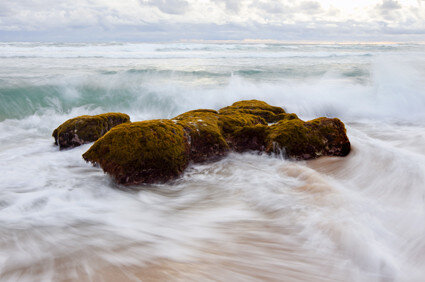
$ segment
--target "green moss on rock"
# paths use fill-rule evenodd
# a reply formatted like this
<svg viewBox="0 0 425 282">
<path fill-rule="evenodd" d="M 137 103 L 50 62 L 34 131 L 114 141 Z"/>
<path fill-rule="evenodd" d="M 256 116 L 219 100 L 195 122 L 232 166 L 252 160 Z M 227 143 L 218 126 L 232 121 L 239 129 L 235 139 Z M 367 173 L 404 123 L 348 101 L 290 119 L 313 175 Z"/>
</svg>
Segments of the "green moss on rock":
<svg viewBox="0 0 425 282">
<path fill-rule="evenodd" d="M 280 120 L 285 120 L 298 119 L 297 115 L 293 114 L 287 114 L 282 108 L 272 106 L 262 101 L 254 100 L 238 101 L 230 106 L 219 110 L 219 122 L 224 136 L 229 145 L 236 151 L 241 152 L 249 150 L 258 150 L 263 151 L 266 145 L 265 141 L 268 133 L 268 124 L 276 122 Z"/>
<path fill-rule="evenodd" d="M 115 126 L 123 123 L 130 122 L 130 119 L 128 115 L 121 113 L 107 113 L 93 116 L 86 115 L 80 116 L 66 121 L 53 131 L 52 135 L 55 139 L 55 144 L 58 145 L 62 149 L 79 146 L 83 144 L 95 141 L 101 137 Z"/>
<path fill-rule="evenodd" d="M 262 101 L 256 100 L 245 100 L 243 101 L 236 102 L 230 106 L 220 109 L 219 113 L 224 115 L 227 114 L 242 113 L 251 114 L 262 118 L 268 123 L 273 123 L 281 119 L 280 118 L 279 114 L 284 114 L 285 112 L 283 108 L 272 106 Z"/>
<path fill-rule="evenodd" d="M 280 113 L 282 114 L 278 114 L 277 117 L 276 121 L 284 120 L 288 120 L 299 119 L 299 117 L 294 113 Z"/>
<path fill-rule="evenodd" d="M 324 145 L 324 149 L 325 155 L 338 156 L 344 156 L 348 155 L 351 149 L 351 145 L 348 138 L 346 134 L 346 129 L 344 123 L 340 119 L 336 118 L 331 119 L 329 118 L 322 117 L 313 120 L 306 123 L 306 126 L 310 127 L 321 135 L 326 141 Z"/>
<path fill-rule="evenodd" d="M 182 173 L 189 163 L 189 144 L 182 127 L 169 120 L 149 120 L 151 121 L 136 122 L 123 124 L 115 127 L 93 144 L 87 152 L 83 154 L 83 158 L 87 161 L 97 164 L 107 173 L 113 176 L 118 183 L 125 184 L 149 183 L 156 182 L 163 182 L 177 177 Z"/>
<path fill-rule="evenodd" d="M 237 111 L 219 115 L 219 124 L 223 133 L 226 137 L 233 134 L 237 131 L 246 126 L 253 126 L 259 124 L 263 125 L 267 125 L 267 122 L 261 117 L 246 113 L 238 112 Z"/>
<path fill-rule="evenodd" d="M 256 110 L 260 110 L 269 111 L 275 114 L 285 113 L 285 111 L 280 107 L 272 106 L 263 101 L 252 99 L 254 100 L 247 100 L 239 101 L 234 103 L 230 106 L 223 108 L 219 111 L 220 113 L 224 111 L 231 110 L 239 109 Z"/>
<path fill-rule="evenodd" d="M 265 149 L 267 137 L 269 133 L 269 126 L 261 124 L 257 124 L 255 125 L 242 127 L 235 131 L 233 134 L 228 137 L 229 138 L 228 142 L 232 149 L 237 152 L 252 151 L 264 151 Z"/>
<path fill-rule="evenodd" d="M 200 162 L 225 155 L 229 151 L 229 147 L 222 134 L 218 122 L 218 114 L 216 111 L 212 110 L 201 109 L 187 112 L 171 119 L 177 124 L 183 127 L 187 136 L 190 146 L 190 160 L 196 162 Z"/>
<path fill-rule="evenodd" d="M 347 155 L 350 150 L 350 145 L 344 125 L 339 119 L 319 118 L 314 120 L 306 122 L 299 119 L 286 120 L 282 120 L 271 126 L 267 140 L 267 151 L 276 153 L 283 149 L 286 155 L 292 158 L 299 159 L 310 159 L 318 157 L 322 155 L 343 156 Z"/>
</svg>

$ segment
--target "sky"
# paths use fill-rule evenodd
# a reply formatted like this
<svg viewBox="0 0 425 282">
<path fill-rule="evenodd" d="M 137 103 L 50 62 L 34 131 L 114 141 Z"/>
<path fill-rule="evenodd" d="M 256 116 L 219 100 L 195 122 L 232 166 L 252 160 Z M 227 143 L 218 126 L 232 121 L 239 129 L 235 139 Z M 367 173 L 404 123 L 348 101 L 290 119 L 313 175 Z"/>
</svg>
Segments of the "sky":
<svg viewBox="0 0 425 282">
<path fill-rule="evenodd" d="M 305 42 L 313 41 L 332 42 L 425 42 L 425 0 L 301 0 L 125 0 L 0 0 L 0 41 L 41 41 L 64 42 L 106 42 L 113 41 L 156 42 L 206 40 L 269 40 Z"/>
</svg>

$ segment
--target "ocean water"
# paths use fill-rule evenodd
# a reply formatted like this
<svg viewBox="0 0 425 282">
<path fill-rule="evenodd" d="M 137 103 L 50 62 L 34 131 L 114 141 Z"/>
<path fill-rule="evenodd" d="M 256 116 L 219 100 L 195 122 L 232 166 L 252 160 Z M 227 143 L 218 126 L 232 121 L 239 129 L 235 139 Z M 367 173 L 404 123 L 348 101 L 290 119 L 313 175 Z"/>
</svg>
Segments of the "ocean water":
<svg viewBox="0 0 425 282">
<path fill-rule="evenodd" d="M 307 281 L 425 281 L 425 62 L 425 44 L 199 44 L 186 43 L 152 44 L 111 43 L 107 44 L 0 43 L 0 281 L 152 281 L 156 280 L 199 281 L 255 281 L 262 280 Z M 118 186 L 100 169 L 85 163 L 81 157 L 91 144 L 60 152 L 53 144 L 52 131 L 65 120 L 78 115 L 117 111 L 129 114 L 132 121 L 159 118 L 170 118 L 188 110 L 200 108 L 218 109 L 241 99 L 260 99 L 294 113 L 306 120 L 322 116 L 338 117 L 345 123 L 353 151 L 345 158 L 325 157 L 310 161 L 295 161 L 253 153 L 231 154 L 218 162 L 191 166 L 180 179 L 168 184 L 127 187 Z"/>
</svg>

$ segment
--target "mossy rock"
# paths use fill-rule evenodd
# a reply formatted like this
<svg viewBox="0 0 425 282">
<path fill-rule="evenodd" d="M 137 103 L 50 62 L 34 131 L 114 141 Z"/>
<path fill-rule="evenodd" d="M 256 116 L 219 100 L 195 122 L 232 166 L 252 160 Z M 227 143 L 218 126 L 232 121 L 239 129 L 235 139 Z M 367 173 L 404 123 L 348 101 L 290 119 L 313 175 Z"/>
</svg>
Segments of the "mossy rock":
<svg viewBox="0 0 425 282">
<path fill-rule="evenodd" d="M 230 106 L 220 109 L 219 113 L 224 115 L 227 114 L 242 113 L 249 114 L 263 118 L 267 123 L 272 123 L 276 122 L 282 118 L 281 114 L 285 113 L 284 109 L 280 107 L 272 106 L 262 101 L 256 100 L 245 100 L 243 101 L 236 102 Z"/>
<path fill-rule="evenodd" d="M 219 124 L 218 114 L 216 110 L 201 109 L 199 110 L 189 111 L 172 119 L 172 121 L 181 126 L 182 126 L 187 136 L 190 147 L 190 160 L 194 162 L 201 162 L 223 156 L 229 151 L 229 147 L 222 134 Z"/>
<path fill-rule="evenodd" d="M 282 113 L 277 115 L 276 122 L 282 120 L 288 120 L 299 119 L 299 117 L 294 113 Z"/>
<path fill-rule="evenodd" d="M 265 141 L 268 133 L 268 124 L 273 123 L 279 120 L 285 120 L 298 119 L 297 115 L 293 114 L 287 114 L 282 108 L 272 106 L 262 101 L 254 100 L 238 101 L 231 106 L 219 110 L 219 123 L 222 129 L 222 132 L 226 140 L 233 150 L 240 152 L 252 150 L 264 151 L 266 145 Z"/>
<path fill-rule="evenodd" d="M 337 118 L 332 119 L 323 117 L 311 121 L 305 122 L 299 119 L 286 120 L 282 120 L 271 126 L 267 138 L 267 151 L 277 153 L 283 151 L 285 155 L 291 158 L 304 160 L 316 158 L 323 155 L 332 156 L 344 156 L 348 154 L 350 150 L 350 143 L 346 134 L 346 130 L 344 124 Z"/>
<path fill-rule="evenodd" d="M 101 138 L 95 142 L 87 152 L 83 154 L 83 158 L 87 161 L 99 165 L 107 173 L 111 175 L 119 183 L 128 185 L 131 184 L 161 182 L 176 178 L 182 173 L 189 163 L 189 144 L 182 126 L 178 125 L 174 122 L 169 120 L 150 120 L 123 124 L 115 127 Z"/>
<path fill-rule="evenodd" d="M 70 148 L 82 145 L 83 144 L 92 142 L 97 140 L 110 130 L 112 128 L 120 124 L 130 122 L 130 119 L 128 115 L 121 113 L 107 113 L 93 116 L 86 115 L 80 116 L 66 121 L 53 131 L 52 135 L 55 139 L 55 144 L 59 146 L 60 149 Z"/>
<path fill-rule="evenodd" d="M 258 125 L 259 124 L 263 125 L 267 125 L 267 122 L 261 117 L 246 113 L 236 112 L 232 112 L 234 113 L 222 114 L 219 115 L 219 125 L 224 135 L 231 135 L 242 128 L 242 127 Z"/>
<path fill-rule="evenodd" d="M 222 113 L 224 111 L 238 109 L 256 110 L 260 110 L 269 111 L 275 114 L 285 113 L 284 109 L 280 107 L 272 106 L 263 101 L 252 99 L 254 100 L 247 100 L 239 101 L 234 103 L 230 106 L 223 108 L 218 112 Z"/>
<path fill-rule="evenodd" d="M 265 151 L 267 137 L 269 133 L 269 126 L 261 124 L 257 124 L 255 125 L 242 127 L 237 130 L 231 135 L 227 138 L 229 138 L 228 142 L 232 149 L 237 152 L 254 151 Z"/>
<path fill-rule="evenodd" d="M 340 119 L 336 118 L 331 119 L 329 118 L 322 117 L 307 122 L 306 126 L 311 128 L 320 134 L 326 141 L 324 145 L 324 155 L 333 156 L 344 156 L 348 155 L 351 149 L 351 145 L 349 140 L 346 134 L 346 129 L 344 123 Z"/>
</svg>

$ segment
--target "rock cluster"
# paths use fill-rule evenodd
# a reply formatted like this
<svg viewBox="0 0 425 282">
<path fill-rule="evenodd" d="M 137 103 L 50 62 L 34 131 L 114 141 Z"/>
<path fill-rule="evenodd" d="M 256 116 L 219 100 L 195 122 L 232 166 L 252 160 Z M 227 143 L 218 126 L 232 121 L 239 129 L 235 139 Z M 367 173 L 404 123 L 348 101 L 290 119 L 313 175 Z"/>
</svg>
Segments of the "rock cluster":
<svg viewBox="0 0 425 282">
<path fill-rule="evenodd" d="M 320 118 L 305 122 L 293 114 L 286 113 L 282 108 L 271 106 L 264 102 L 255 100 L 237 102 L 218 111 L 206 109 L 190 111 L 171 119 L 151 120 L 131 123 L 126 119 L 119 120 L 123 123 L 114 127 L 110 126 L 95 133 L 91 139 L 98 138 L 109 130 L 104 136 L 97 140 L 83 156 L 86 161 L 99 165 L 104 171 L 112 176 L 118 183 L 128 185 L 144 183 L 164 182 L 178 177 L 191 162 L 195 163 L 209 161 L 222 157 L 230 151 L 242 152 L 252 150 L 270 153 L 284 153 L 288 158 L 302 160 L 312 159 L 321 156 L 346 156 L 350 151 L 350 143 L 347 136 L 344 124 L 337 118 Z M 63 131 L 58 128 L 55 136 L 60 136 Z M 86 136 L 84 140 L 89 142 Z"/>
</svg>

